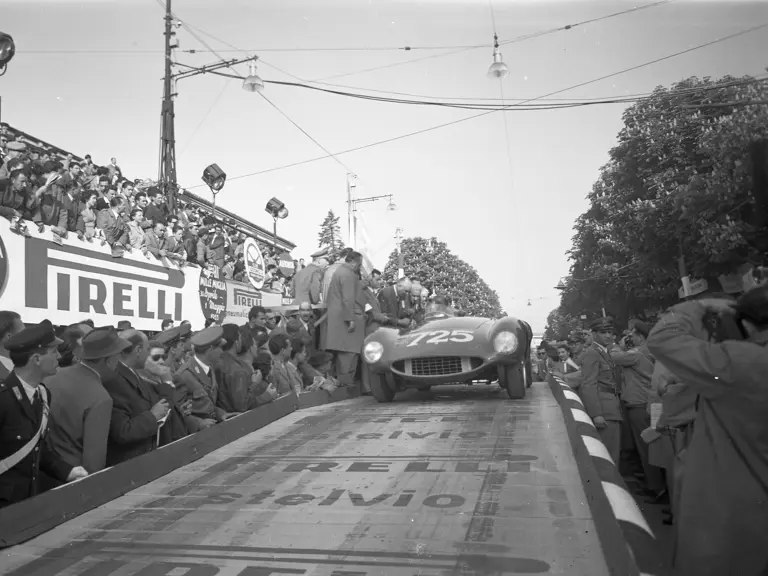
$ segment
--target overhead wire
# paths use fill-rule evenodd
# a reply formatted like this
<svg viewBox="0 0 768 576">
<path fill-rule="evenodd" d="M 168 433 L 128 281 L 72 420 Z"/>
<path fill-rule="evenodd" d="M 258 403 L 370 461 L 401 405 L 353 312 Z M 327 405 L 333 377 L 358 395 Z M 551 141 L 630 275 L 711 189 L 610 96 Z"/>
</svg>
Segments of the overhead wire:
<svg viewBox="0 0 768 576">
<path fill-rule="evenodd" d="M 662 57 L 603 76 L 529 99 L 517 104 L 506 106 L 504 110 L 515 108 L 527 103 L 559 94 L 651 65 L 700 49 L 767 27 L 768 23 L 763 24 L 729 35 Z M 483 112 L 393 137 L 336 152 L 334 156 L 339 156 L 360 151 L 449 127 L 492 114 L 501 110 L 488 110 Z M 251 177 L 308 164 L 326 159 L 331 156 L 328 155 L 309 159 L 229 178 L 229 180 L 233 180 Z M 189 187 L 196 188 L 202 185 Z"/>
<path fill-rule="evenodd" d="M 519 36 L 499 43 L 502 46 L 525 41 L 559 32 L 571 30 L 577 27 L 639 11 L 671 3 L 678 0 L 661 0 L 650 4 L 636 7 L 574 23 Z M 488 48 L 487 44 L 458 49 L 439 54 L 420 57 L 400 62 L 383 65 L 350 72 L 332 75 L 317 79 L 312 82 L 324 82 L 328 80 L 393 68 L 442 57 L 462 53 L 480 48 Z"/>
<path fill-rule="evenodd" d="M 274 109 L 304 135 L 324 152 L 327 156 L 332 158 L 349 173 L 355 175 L 355 172 L 339 159 L 316 139 L 311 135 L 263 93 L 259 92 L 259 95 Z M 195 33 L 195 30 L 202 34 L 210 35 L 198 28 L 189 24 L 174 14 L 174 17 L 178 19 L 192 36 L 223 62 L 226 60 L 204 40 Z M 164 0 L 156 0 L 156 2 L 165 8 Z M 226 45 L 235 46 L 223 41 L 217 40 Z M 219 75 L 225 76 L 227 75 L 219 72 Z"/>
</svg>

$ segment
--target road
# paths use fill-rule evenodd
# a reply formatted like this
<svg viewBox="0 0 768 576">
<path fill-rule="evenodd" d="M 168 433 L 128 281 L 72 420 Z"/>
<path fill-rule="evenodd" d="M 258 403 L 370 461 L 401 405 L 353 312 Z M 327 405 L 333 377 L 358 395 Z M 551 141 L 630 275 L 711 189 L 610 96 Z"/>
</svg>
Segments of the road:
<svg viewBox="0 0 768 576">
<path fill-rule="evenodd" d="M 2 552 L 0 573 L 18 576 L 267 576 L 271 575 L 342 576 L 501 576 L 509 574 L 537 574 L 605 576 L 608 572 L 581 483 L 560 410 L 546 383 L 536 383 L 524 401 L 511 401 L 496 386 L 448 387 L 399 395 L 393 404 L 380 404 L 366 397 L 296 412 L 173 473 L 79 517 L 23 545 Z"/>
</svg>

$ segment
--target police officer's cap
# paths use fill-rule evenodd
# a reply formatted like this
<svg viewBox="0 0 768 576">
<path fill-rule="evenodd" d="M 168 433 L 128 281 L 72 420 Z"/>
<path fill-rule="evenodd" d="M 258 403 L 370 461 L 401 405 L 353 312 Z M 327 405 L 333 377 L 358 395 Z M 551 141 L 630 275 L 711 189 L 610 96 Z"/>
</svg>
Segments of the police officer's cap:
<svg viewBox="0 0 768 576">
<path fill-rule="evenodd" d="M 39 324 L 28 326 L 23 330 L 14 335 L 6 342 L 5 347 L 8 351 L 14 353 L 29 354 L 47 349 L 53 347 L 58 347 L 63 341 L 56 337 L 55 330 L 50 321 L 45 320 Z"/>
<path fill-rule="evenodd" d="M 311 255 L 310 257 L 314 259 L 323 257 L 327 256 L 329 252 L 329 249 L 330 248 L 326 247 L 319 250 L 312 254 Z"/>
<path fill-rule="evenodd" d="M 180 340 L 181 336 L 182 326 L 178 326 L 166 330 L 157 335 L 155 339 L 158 343 L 164 346 L 170 346 L 176 344 Z"/>
<path fill-rule="evenodd" d="M 595 332 L 599 332 L 614 331 L 614 324 L 612 319 L 608 317 L 599 318 L 590 323 L 590 330 Z"/>
<path fill-rule="evenodd" d="M 220 343 L 223 338 L 223 331 L 222 326 L 214 325 L 206 328 L 197 333 L 190 339 L 190 343 L 197 348 L 206 348 Z"/>
</svg>

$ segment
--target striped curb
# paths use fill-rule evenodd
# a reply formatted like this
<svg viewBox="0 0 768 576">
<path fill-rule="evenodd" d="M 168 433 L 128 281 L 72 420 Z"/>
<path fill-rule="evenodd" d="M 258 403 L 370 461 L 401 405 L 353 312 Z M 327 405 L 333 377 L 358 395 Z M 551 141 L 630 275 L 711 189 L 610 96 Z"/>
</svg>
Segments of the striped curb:
<svg viewBox="0 0 768 576">
<path fill-rule="evenodd" d="M 656 538 L 633 497 L 630 493 L 591 419 L 588 415 L 579 396 L 560 377 L 549 375 L 548 384 L 561 407 L 597 529 L 610 571 L 617 574 L 634 574 L 640 576 L 662 576 L 667 573 Z M 624 550 L 629 554 L 618 554 L 616 548 Z M 585 465 L 591 460 L 592 467 Z"/>
</svg>

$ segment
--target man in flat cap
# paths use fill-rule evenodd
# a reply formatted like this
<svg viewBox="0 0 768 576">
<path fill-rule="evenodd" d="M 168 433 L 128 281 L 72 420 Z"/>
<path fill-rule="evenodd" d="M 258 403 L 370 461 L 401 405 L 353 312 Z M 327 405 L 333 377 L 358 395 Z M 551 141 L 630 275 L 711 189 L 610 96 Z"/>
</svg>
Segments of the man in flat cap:
<svg viewBox="0 0 768 576">
<path fill-rule="evenodd" d="M 619 392 L 615 377 L 615 366 L 608 351 L 614 344 L 614 326 L 611 318 L 600 318 L 589 324 L 594 340 L 582 357 L 582 382 L 580 393 L 587 413 L 593 422 L 614 463 L 618 466 L 621 447 L 621 423 L 623 419 L 619 399 Z"/>
<path fill-rule="evenodd" d="M 62 460 L 52 449 L 46 440 L 49 418 L 50 394 L 42 382 L 46 377 L 53 376 L 58 368 L 58 345 L 63 342 L 56 337 L 53 326 L 47 320 L 38 325 L 28 327 L 12 336 L 5 344 L 5 348 L 9 353 L 14 369 L 0 385 L 0 508 L 23 500 L 37 494 L 40 469 L 58 481 L 67 482 L 88 476 L 88 472 L 80 466 L 73 467 Z"/>
<path fill-rule="evenodd" d="M 183 323 L 178 326 L 164 331 L 157 335 L 155 341 L 161 344 L 165 347 L 167 354 L 166 365 L 171 368 L 172 372 L 176 372 L 181 367 L 185 353 L 184 347 L 191 335 L 191 325 L 187 323 Z"/>
<path fill-rule="evenodd" d="M 190 415 L 186 417 L 187 428 L 192 433 L 209 427 L 217 423 L 218 419 L 215 408 L 217 403 L 218 386 L 214 369 L 221 359 L 224 332 L 221 326 L 214 325 L 208 327 L 197 333 L 190 339 L 193 349 L 193 356 L 185 362 L 176 374 L 179 385 L 184 387 L 184 396 L 181 403 L 191 400 L 192 408 Z"/>
</svg>

